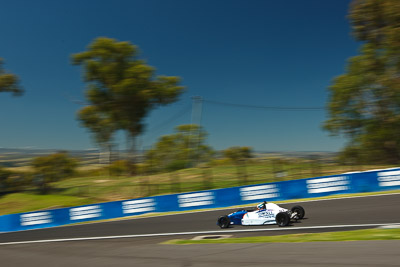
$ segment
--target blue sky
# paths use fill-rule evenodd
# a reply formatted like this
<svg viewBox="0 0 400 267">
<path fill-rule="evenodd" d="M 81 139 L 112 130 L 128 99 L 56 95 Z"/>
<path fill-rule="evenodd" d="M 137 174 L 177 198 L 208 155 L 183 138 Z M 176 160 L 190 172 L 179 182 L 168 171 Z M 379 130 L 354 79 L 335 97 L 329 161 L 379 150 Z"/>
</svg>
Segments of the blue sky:
<svg viewBox="0 0 400 267">
<path fill-rule="evenodd" d="M 81 127 L 76 119 L 76 112 L 81 107 L 76 100 L 84 100 L 84 85 L 80 67 L 70 65 L 70 58 L 72 54 L 84 51 L 89 43 L 99 36 L 114 38 L 120 41 L 128 41 L 138 46 L 141 52 L 140 57 L 156 68 L 159 75 L 180 76 L 187 89 L 178 102 L 153 111 L 147 119 L 147 130 L 139 139 L 140 147 L 149 148 L 159 136 L 172 133 L 175 126 L 191 122 L 191 96 L 202 96 L 205 100 L 259 106 L 320 107 L 326 106 L 328 93 L 327 88 L 334 77 L 344 72 L 347 58 L 357 54 L 359 44 L 352 39 L 347 15 L 350 0 L 279 0 L 220 0 L 216 1 L 152 0 L 143 1 L 129 0 L 70 0 L 66 1 L 40 0 L 0 0 L 0 55 L 5 61 L 5 69 L 18 75 L 26 92 L 22 97 L 14 97 L 6 93 L 0 94 L 0 147 L 13 148 L 33 147 L 74 150 L 95 147 L 87 130 Z M 259 151 L 339 151 L 344 143 L 345 139 L 332 137 L 320 128 L 327 115 L 325 111 L 276 111 L 225 106 L 204 102 L 201 123 L 209 135 L 206 143 L 217 149 L 224 149 L 231 146 L 250 146 Z M 121 149 L 125 146 L 123 133 L 117 133 L 116 141 Z"/>
</svg>

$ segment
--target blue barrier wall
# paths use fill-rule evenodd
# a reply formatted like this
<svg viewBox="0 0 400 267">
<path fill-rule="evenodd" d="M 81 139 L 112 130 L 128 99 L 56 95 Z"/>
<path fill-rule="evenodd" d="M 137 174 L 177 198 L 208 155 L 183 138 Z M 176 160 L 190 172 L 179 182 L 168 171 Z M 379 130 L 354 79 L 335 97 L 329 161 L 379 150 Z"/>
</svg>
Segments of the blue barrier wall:
<svg viewBox="0 0 400 267">
<path fill-rule="evenodd" d="M 189 210 L 225 207 L 236 205 L 244 205 L 265 201 L 275 201 L 293 199 L 318 197 L 336 194 L 372 192 L 400 189 L 400 168 L 361 172 L 347 173 L 338 175 L 262 184 L 194 192 L 159 196 L 121 201 L 110 202 L 67 208 L 7 215 L 0 216 L 0 232 L 5 232 L 25 230 L 57 226 L 88 221 L 116 218 L 154 212 L 182 211 Z"/>
</svg>

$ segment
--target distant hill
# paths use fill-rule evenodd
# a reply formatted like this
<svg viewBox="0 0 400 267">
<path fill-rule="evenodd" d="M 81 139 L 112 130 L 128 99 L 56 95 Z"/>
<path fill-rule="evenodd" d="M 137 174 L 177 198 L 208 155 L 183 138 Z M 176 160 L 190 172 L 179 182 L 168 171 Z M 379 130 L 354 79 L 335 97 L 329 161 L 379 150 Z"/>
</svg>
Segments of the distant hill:
<svg viewBox="0 0 400 267">
<path fill-rule="evenodd" d="M 316 157 L 324 159 L 336 157 L 337 156 L 337 152 L 323 151 L 280 151 L 273 152 L 259 151 L 254 151 L 253 154 L 257 157 L 262 156 L 260 157 L 269 156 L 285 157 L 290 158 L 314 158 Z"/>
<path fill-rule="evenodd" d="M 62 151 L 67 152 L 70 156 L 78 159 L 81 164 L 81 166 L 92 167 L 98 166 L 99 162 L 99 151 L 95 149 L 87 150 L 70 150 L 44 149 L 29 149 L 7 148 L 0 148 L 0 167 L 17 168 L 28 167 L 33 158 L 51 154 Z M 333 159 L 336 156 L 337 152 L 309 151 L 303 152 L 299 151 L 285 152 L 254 151 L 253 153 L 256 158 L 268 158 L 272 157 L 295 158 L 319 158 L 325 160 Z M 113 159 L 126 158 L 126 151 L 119 151 L 114 153 Z"/>
<path fill-rule="evenodd" d="M 58 152 L 63 151 L 67 152 L 70 156 L 78 159 L 81 163 L 85 165 L 89 164 L 97 164 L 99 161 L 99 154 L 98 150 L 73 150 L 69 151 L 52 149 L 22 149 L 4 148 L 0 148 L 0 166 L 5 167 L 13 168 L 14 167 L 24 167 L 29 166 L 31 161 L 36 157 L 52 154 Z"/>
</svg>

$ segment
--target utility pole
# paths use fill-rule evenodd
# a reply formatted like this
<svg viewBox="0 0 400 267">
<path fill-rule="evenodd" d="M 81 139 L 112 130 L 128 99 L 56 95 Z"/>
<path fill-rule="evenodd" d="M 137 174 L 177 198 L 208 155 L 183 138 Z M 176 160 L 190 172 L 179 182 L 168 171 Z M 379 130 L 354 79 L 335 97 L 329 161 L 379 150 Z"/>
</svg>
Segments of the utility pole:
<svg viewBox="0 0 400 267">
<path fill-rule="evenodd" d="M 192 99 L 192 107 L 191 126 L 196 125 L 198 126 L 197 133 L 193 134 L 196 135 L 194 147 L 193 146 L 194 155 L 190 155 L 190 148 L 189 151 L 189 161 L 194 156 L 193 160 L 196 165 L 198 162 L 198 155 L 199 155 L 198 151 L 200 143 L 201 126 L 202 112 L 202 106 L 203 100 L 201 96 L 193 96 Z M 190 135 L 193 131 L 193 127 L 190 131 Z M 191 140 L 189 140 L 189 146 L 191 146 Z"/>
<path fill-rule="evenodd" d="M 193 96 L 192 99 L 192 111 L 191 124 L 196 124 L 200 126 L 201 125 L 202 113 L 202 104 L 203 100 L 201 96 Z"/>
</svg>

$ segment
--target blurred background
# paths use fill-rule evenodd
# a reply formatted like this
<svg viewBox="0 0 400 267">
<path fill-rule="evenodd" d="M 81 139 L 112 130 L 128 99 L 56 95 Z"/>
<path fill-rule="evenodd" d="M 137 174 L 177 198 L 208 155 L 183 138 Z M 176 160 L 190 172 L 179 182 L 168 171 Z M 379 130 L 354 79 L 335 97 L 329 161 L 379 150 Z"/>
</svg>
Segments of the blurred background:
<svg viewBox="0 0 400 267">
<path fill-rule="evenodd" d="M 400 2 L 395 0 L 323 1 L 217 1 L 186 2 L 182 1 L 79 1 L 57 2 L 45 0 L 34 1 L 4 1 L 0 13 L 2 39 L 0 46 L 0 151 L 0 214 L 165 194 L 331 175 L 340 173 L 398 166 L 400 159 L 400 41 Z"/>
</svg>

